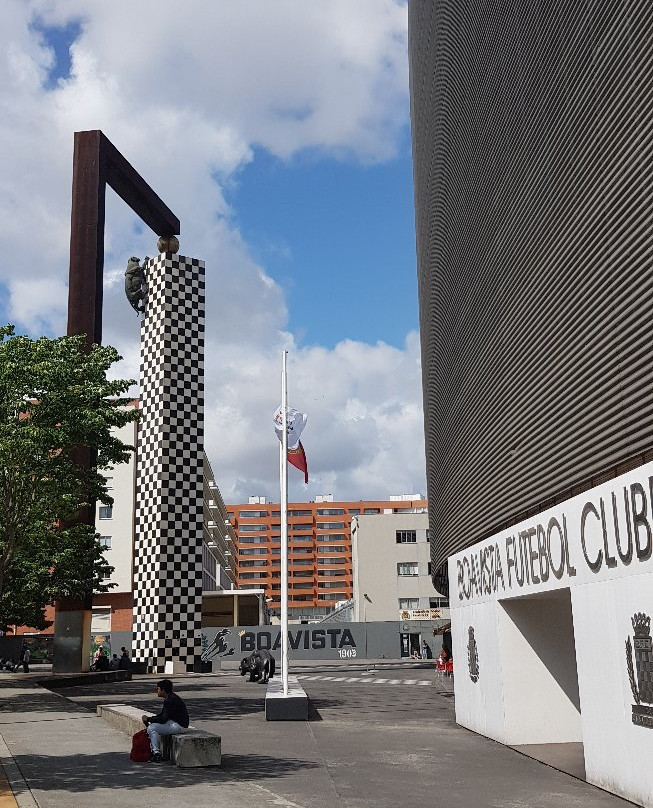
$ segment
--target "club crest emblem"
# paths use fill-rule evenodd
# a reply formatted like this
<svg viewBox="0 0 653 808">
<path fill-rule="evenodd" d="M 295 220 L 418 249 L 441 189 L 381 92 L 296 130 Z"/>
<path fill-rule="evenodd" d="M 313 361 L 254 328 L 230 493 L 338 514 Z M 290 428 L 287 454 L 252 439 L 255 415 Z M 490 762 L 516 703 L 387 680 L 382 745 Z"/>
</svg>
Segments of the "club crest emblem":
<svg viewBox="0 0 653 808">
<path fill-rule="evenodd" d="M 633 641 L 629 635 L 625 643 L 626 653 L 626 662 L 630 685 L 635 702 L 632 706 L 632 723 L 638 726 L 653 728 L 653 705 L 653 688 L 653 641 L 650 631 L 651 617 L 643 613 L 636 613 L 631 620 L 633 631 Z M 633 662 L 633 647 L 634 649 L 634 665 Z"/>
<path fill-rule="evenodd" d="M 475 683 L 479 680 L 479 661 L 477 644 L 475 638 L 474 628 L 470 626 L 468 630 L 468 639 L 467 650 L 469 675 L 472 682 Z"/>
</svg>

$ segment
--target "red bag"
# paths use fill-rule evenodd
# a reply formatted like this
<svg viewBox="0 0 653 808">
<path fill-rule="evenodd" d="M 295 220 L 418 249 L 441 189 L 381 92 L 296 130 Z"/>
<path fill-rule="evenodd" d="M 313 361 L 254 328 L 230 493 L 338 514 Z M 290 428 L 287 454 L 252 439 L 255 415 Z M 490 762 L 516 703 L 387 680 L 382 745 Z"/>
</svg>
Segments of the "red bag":
<svg viewBox="0 0 653 808">
<path fill-rule="evenodd" d="M 130 759 L 135 762 L 148 762 L 150 758 L 150 742 L 146 730 L 142 730 L 134 733 L 132 740 L 132 748 L 130 754 Z"/>
</svg>

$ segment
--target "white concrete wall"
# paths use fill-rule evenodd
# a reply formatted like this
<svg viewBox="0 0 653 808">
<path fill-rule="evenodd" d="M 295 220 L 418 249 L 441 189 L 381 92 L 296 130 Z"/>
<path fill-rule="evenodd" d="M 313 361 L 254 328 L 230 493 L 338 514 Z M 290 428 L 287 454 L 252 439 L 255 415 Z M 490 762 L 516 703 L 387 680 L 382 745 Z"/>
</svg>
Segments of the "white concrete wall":
<svg viewBox="0 0 653 808">
<path fill-rule="evenodd" d="M 653 620 L 653 464 L 645 465 L 509 529 L 450 558 L 449 565 L 457 721 L 468 728 L 510 745 L 583 741 L 588 781 L 642 805 L 653 806 L 653 694 L 647 691 L 638 706 L 630 682 L 628 656 L 632 661 L 636 692 L 640 695 L 636 651 L 627 653 L 626 640 L 634 645 L 633 616 L 641 612 Z M 479 663 L 478 682 L 471 679 L 468 657 L 469 627 L 473 628 Z M 653 678 L 653 651 L 649 661 L 640 668 Z"/>
<path fill-rule="evenodd" d="M 511 664 L 503 666 L 504 718 L 505 743 L 513 745 L 536 743 L 556 743 L 582 740 L 576 661 L 570 599 L 567 591 L 562 591 L 559 598 L 551 596 L 540 599 L 536 596 L 502 602 L 499 607 L 498 614 L 501 658 L 512 660 Z"/>
<path fill-rule="evenodd" d="M 587 777 L 590 782 L 647 806 L 653 806 L 653 728 L 633 725 L 632 719 L 634 699 L 628 678 L 625 643 L 627 638 L 633 639 L 632 616 L 643 611 L 653 618 L 653 574 L 640 574 L 626 578 L 618 577 L 590 586 L 581 586 L 572 591 L 579 671 L 579 681 Z M 597 631 L 601 631 L 608 645 L 595 642 Z"/>
</svg>

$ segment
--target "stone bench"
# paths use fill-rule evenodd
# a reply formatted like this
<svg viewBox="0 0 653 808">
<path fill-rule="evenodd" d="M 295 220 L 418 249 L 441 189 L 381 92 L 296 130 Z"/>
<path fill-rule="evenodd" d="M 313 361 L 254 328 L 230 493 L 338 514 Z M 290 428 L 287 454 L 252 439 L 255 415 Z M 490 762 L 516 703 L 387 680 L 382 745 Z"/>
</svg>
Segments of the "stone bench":
<svg viewBox="0 0 653 808">
<path fill-rule="evenodd" d="M 180 767 L 196 767 L 221 766 L 221 737 L 205 731 L 190 726 L 182 734 L 169 736 L 161 736 L 163 757 Z M 153 713 L 148 713 L 129 705 L 110 704 L 97 706 L 97 714 L 113 727 L 130 736 L 143 729 L 142 714 L 152 717 Z"/>
</svg>

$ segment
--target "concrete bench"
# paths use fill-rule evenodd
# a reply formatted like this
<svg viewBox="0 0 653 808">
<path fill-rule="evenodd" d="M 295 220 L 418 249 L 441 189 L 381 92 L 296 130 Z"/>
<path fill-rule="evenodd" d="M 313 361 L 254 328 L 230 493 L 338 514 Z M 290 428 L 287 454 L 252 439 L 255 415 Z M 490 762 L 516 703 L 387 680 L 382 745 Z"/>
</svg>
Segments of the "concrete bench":
<svg viewBox="0 0 653 808">
<path fill-rule="evenodd" d="M 221 737 L 205 731 L 189 726 L 182 734 L 169 736 L 161 736 L 163 757 L 180 767 L 198 767 L 221 766 Z M 151 717 L 153 713 L 146 713 L 135 707 L 128 705 L 111 704 L 111 705 L 97 705 L 97 714 L 113 727 L 130 736 L 143 729 L 142 714 Z"/>
</svg>

